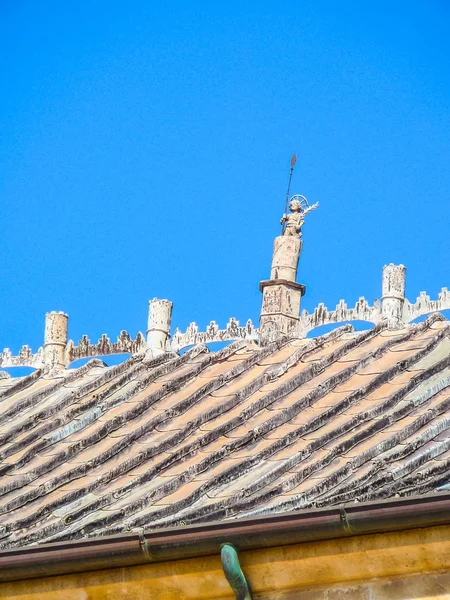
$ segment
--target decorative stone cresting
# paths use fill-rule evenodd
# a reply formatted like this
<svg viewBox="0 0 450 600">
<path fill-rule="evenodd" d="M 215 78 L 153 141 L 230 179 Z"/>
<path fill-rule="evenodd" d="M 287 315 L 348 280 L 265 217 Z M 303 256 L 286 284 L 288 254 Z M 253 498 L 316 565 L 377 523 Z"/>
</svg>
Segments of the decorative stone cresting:
<svg viewBox="0 0 450 600">
<path fill-rule="evenodd" d="M 404 309 L 404 318 L 405 322 L 410 322 L 419 317 L 430 313 L 443 311 L 444 310 L 450 309 L 450 291 L 445 287 L 443 287 L 438 295 L 438 300 L 431 300 L 429 295 L 427 295 L 425 291 L 421 291 L 415 302 L 414 305 L 407 300 L 406 299 Z"/>
<path fill-rule="evenodd" d="M 305 337 L 308 332 L 317 327 L 325 325 L 351 321 L 366 321 L 375 324 L 379 323 L 382 319 L 381 304 L 379 300 L 375 300 L 374 304 L 371 306 L 364 297 L 360 297 L 353 308 L 348 308 L 345 300 L 340 300 L 335 309 L 330 311 L 323 303 L 319 304 L 311 314 L 303 309 L 295 334 L 300 338 Z"/>
<path fill-rule="evenodd" d="M 19 367 L 24 367 L 22 366 L 37 368 L 43 368 L 43 347 L 39 348 L 37 352 L 33 353 L 30 347 L 26 345 L 24 345 L 16 356 L 12 354 L 9 348 L 5 348 L 0 354 L 0 368 Z"/>
<path fill-rule="evenodd" d="M 47 370 L 63 370 L 69 363 L 82 358 L 116 354 L 135 354 L 146 351 L 153 356 L 169 351 L 176 352 L 186 347 L 201 344 L 241 340 L 260 340 L 260 330 L 249 320 L 241 327 L 237 319 L 231 318 L 224 329 L 220 329 L 216 321 L 211 321 L 205 331 L 200 331 L 196 323 L 191 323 L 184 332 L 177 328 L 170 340 L 170 328 L 172 303 L 167 300 L 159 300 L 155 298 L 149 302 L 147 340 L 140 331 L 134 339 L 126 331 L 122 331 L 115 342 L 111 342 L 107 335 L 103 334 L 97 343 L 92 343 L 85 334 L 75 346 L 73 340 L 67 341 L 68 316 L 61 312 L 49 312 L 46 317 L 44 345 L 35 353 L 25 344 L 16 356 L 6 347 L 0 354 L 0 368 L 21 367 L 43 368 Z M 335 309 L 330 310 L 321 302 L 311 314 L 304 309 L 295 321 L 295 326 L 288 332 L 293 337 L 304 338 L 309 332 L 319 326 L 350 321 L 363 321 L 375 324 L 386 321 L 390 329 L 402 328 L 415 319 L 432 313 L 450 309 L 450 291 L 444 286 L 436 299 L 432 301 L 426 292 L 421 292 L 413 304 L 404 297 L 406 269 L 403 265 L 390 265 L 383 267 L 382 290 L 382 299 L 370 304 L 361 296 L 353 308 L 349 308 L 344 300 L 340 300 Z M 269 321 L 274 318 L 271 314 L 279 309 L 273 306 L 273 293 L 278 294 L 283 301 L 281 286 L 301 286 L 292 282 L 295 277 L 297 254 L 299 247 L 288 253 L 291 262 L 285 260 L 283 238 L 277 238 L 275 248 L 276 252 L 280 247 L 280 256 L 277 251 L 273 267 L 276 272 L 274 281 L 263 282 L 265 295 L 263 306 L 263 311 Z M 288 244 L 297 243 L 295 237 L 286 237 Z M 293 320 L 293 307 L 291 301 L 288 318 Z M 280 269 L 285 277 L 290 276 L 291 281 L 279 278 Z M 283 319 L 288 310 L 280 310 L 280 314 Z M 280 336 L 278 326 L 274 334 Z"/>
<path fill-rule="evenodd" d="M 119 335 L 116 342 L 111 342 L 108 336 L 104 334 L 101 336 L 96 344 L 91 343 L 87 335 L 84 334 L 76 346 L 71 339 L 68 343 L 66 352 L 67 358 L 67 362 L 69 363 L 82 358 L 106 355 L 127 353 L 134 354 L 144 351 L 146 347 L 145 337 L 140 331 L 134 340 L 124 329 Z"/>
<path fill-rule="evenodd" d="M 259 336 L 259 330 L 255 328 L 251 320 L 248 320 L 245 326 L 240 326 L 238 320 L 231 318 L 227 324 L 226 329 L 219 329 L 218 324 L 212 320 L 204 332 L 199 332 L 196 323 L 190 323 L 185 332 L 181 332 L 177 327 L 167 347 L 168 350 L 176 352 L 185 347 L 198 344 L 205 344 L 213 342 L 235 341 L 244 339 L 251 340 L 256 340 Z"/>
<path fill-rule="evenodd" d="M 445 310 L 450 309 L 450 292 L 446 287 L 442 288 L 437 300 L 431 300 L 425 291 L 420 293 L 415 303 L 410 303 L 405 297 L 406 268 L 402 265 L 389 264 L 383 268 L 382 289 L 382 301 L 375 300 L 372 306 L 361 296 L 353 308 L 348 308 L 344 300 L 340 300 L 335 309 L 331 311 L 321 302 L 311 314 L 304 310 L 301 314 L 299 323 L 295 333 L 298 337 L 303 337 L 310 331 L 318 326 L 349 321 L 364 321 L 376 324 L 386 319 L 389 329 L 400 329 L 418 317 Z"/>
</svg>

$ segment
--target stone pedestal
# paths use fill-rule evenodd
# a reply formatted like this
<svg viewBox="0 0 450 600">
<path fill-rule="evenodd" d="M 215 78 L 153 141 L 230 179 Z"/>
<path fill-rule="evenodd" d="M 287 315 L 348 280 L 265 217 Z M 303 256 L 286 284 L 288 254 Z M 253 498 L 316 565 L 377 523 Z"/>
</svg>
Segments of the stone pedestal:
<svg viewBox="0 0 450 600">
<path fill-rule="evenodd" d="M 275 340 L 282 335 L 287 334 L 295 328 L 299 320 L 300 305 L 301 299 L 305 292 L 305 286 L 292 281 L 281 279 L 260 282 L 260 290 L 263 294 L 263 298 L 260 319 L 260 343 L 263 345 Z"/>
<path fill-rule="evenodd" d="M 382 284 L 382 297 L 381 302 L 382 314 L 382 318 L 387 320 L 389 329 L 401 329 L 404 325 L 404 321 L 403 314 L 405 298 L 406 266 L 390 264 L 383 267 Z"/>
<path fill-rule="evenodd" d="M 43 361 L 46 368 L 52 370 L 63 370 L 67 366 L 66 347 L 68 340 L 68 315 L 62 312 L 51 312 L 46 314 L 45 323 L 45 330 L 43 352 Z"/>
<path fill-rule="evenodd" d="M 153 356 L 157 356 L 165 352 L 166 344 L 170 334 L 171 318 L 173 303 L 167 300 L 160 300 L 155 298 L 149 302 L 148 324 L 147 335 L 147 344 L 149 353 Z"/>
<path fill-rule="evenodd" d="M 260 318 L 260 343 L 264 345 L 288 333 L 295 328 L 299 320 L 300 305 L 301 297 L 305 292 L 305 286 L 296 282 L 297 271 L 302 242 L 299 238 L 292 236 L 280 236 L 275 238 L 271 270 L 271 276 L 270 280 L 260 282 L 260 290 L 263 296 Z"/>
</svg>

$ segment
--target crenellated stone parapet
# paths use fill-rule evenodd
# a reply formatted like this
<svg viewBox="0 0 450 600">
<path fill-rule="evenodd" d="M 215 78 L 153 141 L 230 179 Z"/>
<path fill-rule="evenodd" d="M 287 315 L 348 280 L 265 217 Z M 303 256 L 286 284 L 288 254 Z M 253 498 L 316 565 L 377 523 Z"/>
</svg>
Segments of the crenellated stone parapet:
<svg viewBox="0 0 450 600">
<path fill-rule="evenodd" d="M 167 350 L 176 352 L 186 347 L 199 344 L 205 344 L 215 342 L 220 342 L 242 340 L 255 340 L 259 338 L 259 330 L 255 328 L 251 320 L 248 320 L 245 326 L 240 326 L 238 320 L 231 318 L 227 324 L 225 329 L 219 329 L 218 325 L 215 321 L 211 321 L 204 332 L 198 331 L 198 326 L 194 322 L 189 325 L 184 333 L 177 328 L 167 346 Z"/>
<path fill-rule="evenodd" d="M 443 287 L 438 295 L 437 300 L 431 300 L 429 295 L 425 291 L 421 291 L 414 304 L 407 300 L 405 301 L 404 312 L 404 320 L 408 323 L 417 318 L 432 313 L 450 309 L 450 291 L 445 287 Z"/>
<path fill-rule="evenodd" d="M 256 340 L 263 344 L 268 343 L 281 335 L 303 338 L 317 327 L 354 321 L 368 322 L 375 325 L 384 320 L 391 329 L 402 328 L 415 319 L 431 313 L 450 309 L 450 292 L 445 286 L 434 300 L 425 292 L 421 292 L 413 304 L 405 298 L 405 266 L 392 264 L 383 267 L 382 298 L 371 303 L 361 296 L 354 306 L 350 308 L 343 299 L 330 311 L 322 302 L 310 313 L 304 309 L 299 315 L 299 305 L 304 286 L 293 281 L 276 279 L 261 283 L 264 292 L 262 314 L 265 328 L 264 339 L 261 331 L 250 320 L 243 326 L 233 317 L 222 330 L 214 320 L 202 332 L 195 323 L 191 323 L 183 333 L 178 327 L 170 338 L 170 327 L 172 303 L 167 300 L 152 299 L 149 304 L 147 337 L 140 331 L 134 339 L 124 329 L 113 343 L 105 333 L 97 342 L 92 343 L 86 334 L 76 344 L 71 340 L 67 342 L 68 317 L 65 313 L 53 312 L 46 314 L 44 346 L 33 353 L 30 347 L 25 344 L 16 356 L 6 347 L 0 354 L 0 368 L 23 367 L 41 368 L 55 372 L 65 369 L 71 362 L 84 358 L 117 354 L 135 354 L 147 352 L 154 356 L 166 352 L 177 352 L 187 347 L 202 344 L 243 340 Z M 295 268 L 294 260 L 290 267 L 285 260 L 279 260 L 274 268 Z M 292 323 L 292 327 L 285 329 L 286 323 Z M 297 293 L 298 299 L 292 296 L 292 290 Z M 294 277 L 294 270 L 289 277 Z"/>
<path fill-rule="evenodd" d="M 41 368 L 44 366 L 43 359 L 43 347 L 39 348 L 37 352 L 33 353 L 30 347 L 26 345 L 24 345 L 16 356 L 12 354 L 9 348 L 5 348 L 0 354 L 0 368 L 21 367 Z"/>
<path fill-rule="evenodd" d="M 450 291 L 446 288 L 442 288 L 437 300 L 432 300 L 425 292 L 421 292 L 415 303 L 411 303 L 406 299 L 388 297 L 389 302 L 383 313 L 383 301 L 375 300 L 371 306 L 364 297 L 360 297 L 354 307 L 348 308 L 345 300 L 340 300 L 335 309 L 330 311 L 323 303 L 319 304 L 313 312 L 309 313 L 305 310 L 301 313 L 296 335 L 303 337 L 310 331 L 322 325 L 352 321 L 362 321 L 377 324 L 383 320 L 387 320 L 391 329 L 402 328 L 418 317 L 445 310 L 450 309 Z"/>
<path fill-rule="evenodd" d="M 66 351 L 67 363 L 83 358 L 125 353 L 134 354 L 145 351 L 147 347 L 144 336 L 140 331 L 134 339 L 123 329 L 117 338 L 116 342 L 111 342 L 108 336 L 104 334 L 100 337 L 97 343 L 92 343 L 89 339 L 87 335 L 83 335 L 76 346 L 72 340 L 68 342 Z"/>
<path fill-rule="evenodd" d="M 374 304 L 370 305 L 364 297 L 360 297 L 353 308 L 349 308 L 344 300 L 340 300 L 335 309 L 330 311 L 322 302 L 317 306 L 311 314 L 304 310 L 302 311 L 296 332 L 297 337 L 303 337 L 310 331 L 320 326 L 350 321 L 364 321 L 376 324 L 382 320 L 381 304 L 379 300 L 375 300 Z"/>
</svg>

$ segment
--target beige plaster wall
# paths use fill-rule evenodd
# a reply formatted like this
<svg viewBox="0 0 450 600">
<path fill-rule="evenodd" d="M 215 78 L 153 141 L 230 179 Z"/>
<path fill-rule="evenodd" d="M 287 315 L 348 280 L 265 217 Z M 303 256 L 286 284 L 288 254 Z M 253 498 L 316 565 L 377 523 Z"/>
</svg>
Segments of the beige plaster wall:
<svg viewBox="0 0 450 600">
<path fill-rule="evenodd" d="M 382 578 L 359 584 L 348 584 L 340 586 L 322 587 L 284 591 L 268 595 L 264 593 L 254 595 L 254 600 L 311 600 L 420 600 L 430 599 L 437 600 L 450 599 L 450 572 L 445 572 L 419 574 L 405 577 Z"/>
</svg>

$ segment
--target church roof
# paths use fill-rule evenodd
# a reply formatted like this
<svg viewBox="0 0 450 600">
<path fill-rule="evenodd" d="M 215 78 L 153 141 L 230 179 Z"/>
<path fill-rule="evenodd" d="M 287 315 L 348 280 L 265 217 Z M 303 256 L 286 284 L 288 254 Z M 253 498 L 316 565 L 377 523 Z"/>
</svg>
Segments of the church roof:
<svg viewBox="0 0 450 600">
<path fill-rule="evenodd" d="M 80 368 L 55 371 L 38 370 L 24 378 L 0 379 L 0 548 L 6 549 L 38 543 L 168 527 L 385 498 L 423 494 L 446 488 L 450 471 L 450 324 L 436 313 L 421 323 L 393 330 L 383 321 L 368 331 L 355 332 L 349 324 L 313 339 L 282 337 L 261 347 L 251 340 L 237 341 L 215 353 L 200 344 L 180 356 L 170 351 L 153 358 L 141 351 L 119 366 L 107 367 L 96 358 Z"/>
</svg>

